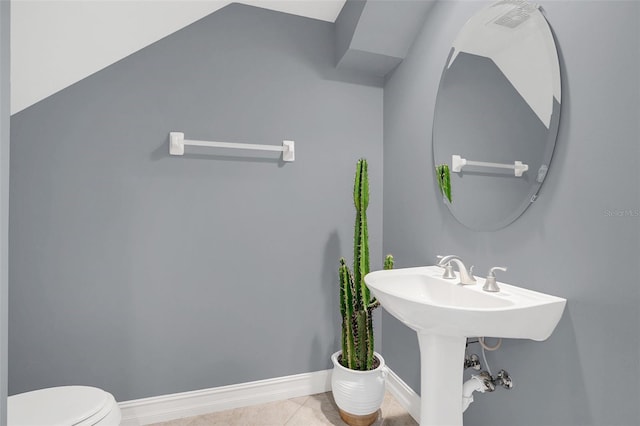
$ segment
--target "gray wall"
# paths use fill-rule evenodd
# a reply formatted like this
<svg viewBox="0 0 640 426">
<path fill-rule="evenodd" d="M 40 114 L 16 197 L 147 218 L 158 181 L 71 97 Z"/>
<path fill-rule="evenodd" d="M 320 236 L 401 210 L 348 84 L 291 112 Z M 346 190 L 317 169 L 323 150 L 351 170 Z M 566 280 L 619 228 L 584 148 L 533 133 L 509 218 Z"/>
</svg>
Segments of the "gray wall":
<svg viewBox="0 0 640 426">
<path fill-rule="evenodd" d="M 386 83 L 384 95 L 384 251 L 394 253 L 399 267 L 434 263 L 436 254 L 457 254 L 483 274 L 493 265 L 509 266 L 509 271 L 500 276 L 503 281 L 568 298 L 567 309 L 554 334 L 545 342 L 506 340 L 500 350 L 486 355 L 494 373 L 503 367 L 514 376 L 515 389 L 479 395 L 465 414 L 465 424 L 499 426 L 640 425 L 637 384 L 640 378 L 639 290 L 640 218 L 639 162 L 640 74 L 640 2 L 597 2 L 551 1 L 541 3 L 558 40 L 562 72 L 563 98 L 558 141 L 550 170 L 538 200 L 514 224 L 496 232 L 473 232 L 458 223 L 439 200 L 434 179 L 431 145 L 431 128 L 438 82 L 451 44 L 464 22 L 485 3 L 448 1 L 436 3 L 408 56 Z M 383 353 L 390 367 L 415 389 L 419 390 L 419 353 L 416 334 L 385 313 L 383 317 Z"/>
<path fill-rule="evenodd" d="M 405 0 L 347 0 L 335 22 L 336 32 L 336 64 L 341 70 L 348 69 L 379 77 L 381 80 L 402 61 L 420 29 L 428 11 L 433 4 L 434 0 L 425 1 Z"/>
<path fill-rule="evenodd" d="M 329 356 L 339 348 L 337 261 L 342 254 L 351 258 L 354 211 L 351 195 L 356 159 L 368 157 L 372 192 L 369 211 L 372 259 L 382 259 L 382 88 L 341 81 L 334 67 L 333 24 L 246 6 L 234 4 L 172 35 L 12 117 L 10 256 L 9 391 L 15 393 L 48 386 L 82 383 L 106 388 L 122 400 L 219 386 L 330 368 Z M 185 131 L 186 138 L 276 144 L 287 138 L 296 141 L 296 162 L 283 164 L 276 154 L 188 148 L 185 157 L 168 157 L 168 132 Z"/>
<path fill-rule="evenodd" d="M 8 325 L 8 255 L 9 243 L 8 239 L 9 189 L 10 107 L 10 1 L 0 1 L 0 425 L 6 425 L 6 401 L 8 381 L 7 376 L 7 362 L 8 358 L 7 347 Z"/>
</svg>

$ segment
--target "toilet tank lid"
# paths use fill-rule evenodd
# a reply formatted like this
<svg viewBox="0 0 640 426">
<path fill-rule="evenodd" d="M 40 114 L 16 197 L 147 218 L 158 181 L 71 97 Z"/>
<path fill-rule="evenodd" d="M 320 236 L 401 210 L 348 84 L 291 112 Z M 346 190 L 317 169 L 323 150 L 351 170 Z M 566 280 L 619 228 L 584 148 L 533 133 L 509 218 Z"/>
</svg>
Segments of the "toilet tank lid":
<svg viewBox="0 0 640 426">
<path fill-rule="evenodd" d="M 84 386 L 63 386 L 38 390 L 14 395 L 9 397 L 7 401 L 7 426 L 60 425 L 74 425 L 83 421 L 94 415 L 105 407 L 105 405 L 114 403 L 111 395 L 99 388 Z"/>
</svg>

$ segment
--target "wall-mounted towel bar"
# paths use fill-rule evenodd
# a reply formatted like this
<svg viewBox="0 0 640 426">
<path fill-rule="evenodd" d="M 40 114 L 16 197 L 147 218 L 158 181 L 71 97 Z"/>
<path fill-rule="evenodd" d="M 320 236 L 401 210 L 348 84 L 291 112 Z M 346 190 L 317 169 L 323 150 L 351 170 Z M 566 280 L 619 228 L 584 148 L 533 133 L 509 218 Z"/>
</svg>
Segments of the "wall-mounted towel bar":
<svg viewBox="0 0 640 426">
<path fill-rule="evenodd" d="M 184 145 L 207 147 L 213 147 L 239 149 L 273 151 L 282 152 L 282 159 L 286 162 L 293 162 L 295 159 L 295 146 L 294 141 L 283 140 L 282 146 L 237 143 L 209 141 L 191 140 L 184 139 L 184 133 L 180 132 L 170 132 L 169 136 L 170 142 L 169 151 L 171 155 L 184 155 Z"/>
<path fill-rule="evenodd" d="M 453 172 L 461 172 L 464 166 L 474 166 L 485 167 L 498 168 L 513 169 L 516 177 L 521 177 L 523 173 L 528 170 L 528 165 L 523 163 L 519 161 L 515 161 L 514 164 L 508 164 L 487 162 L 473 161 L 465 159 L 458 155 L 452 155 L 452 166 L 451 168 Z"/>
</svg>

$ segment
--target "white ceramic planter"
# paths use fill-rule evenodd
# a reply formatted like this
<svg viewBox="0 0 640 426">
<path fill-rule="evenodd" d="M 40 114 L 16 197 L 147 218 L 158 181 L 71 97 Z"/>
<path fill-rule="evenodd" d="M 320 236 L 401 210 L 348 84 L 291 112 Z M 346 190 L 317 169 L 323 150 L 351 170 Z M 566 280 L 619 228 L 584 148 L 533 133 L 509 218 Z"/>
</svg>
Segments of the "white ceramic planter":
<svg viewBox="0 0 640 426">
<path fill-rule="evenodd" d="M 359 416 L 367 416 L 377 412 L 381 405 L 384 397 L 385 389 L 385 378 L 387 374 L 387 369 L 383 357 L 374 351 L 376 357 L 380 360 L 380 364 L 376 369 L 368 371 L 357 371 L 346 368 L 338 362 L 338 356 L 342 353 L 339 351 L 330 356 L 334 366 L 331 379 L 333 396 L 338 407 L 343 411 L 352 415 Z"/>
</svg>

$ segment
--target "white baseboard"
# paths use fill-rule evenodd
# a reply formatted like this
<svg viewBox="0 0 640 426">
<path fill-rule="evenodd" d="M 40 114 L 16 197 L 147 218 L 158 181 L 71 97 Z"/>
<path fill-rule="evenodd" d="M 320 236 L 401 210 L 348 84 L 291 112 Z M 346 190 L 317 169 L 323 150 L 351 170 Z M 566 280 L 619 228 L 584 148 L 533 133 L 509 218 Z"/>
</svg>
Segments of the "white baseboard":
<svg viewBox="0 0 640 426">
<path fill-rule="evenodd" d="M 226 410 L 327 392 L 331 390 L 331 369 L 314 372 L 288 376 L 239 384 L 128 401 L 119 403 L 122 414 L 121 426 L 138 426 L 161 422 Z M 420 415 L 420 397 L 401 379 L 393 371 L 389 370 L 386 381 L 387 389 L 418 423 Z"/>
<path fill-rule="evenodd" d="M 320 371 L 213 388 L 128 401 L 119 403 L 122 414 L 121 426 L 136 426 L 145 425 L 231 409 L 298 397 L 331 391 L 331 370 Z"/>
<path fill-rule="evenodd" d="M 416 422 L 420 423 L 420 396 L 399 377 L 390 368 L 386 380 L 386 390 L 394 396 L 401 406 L 406 409 Z"/>
</svg>

